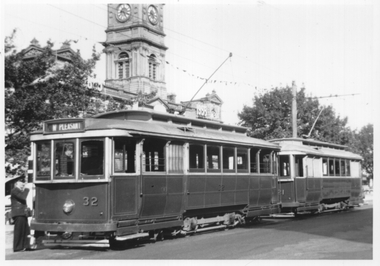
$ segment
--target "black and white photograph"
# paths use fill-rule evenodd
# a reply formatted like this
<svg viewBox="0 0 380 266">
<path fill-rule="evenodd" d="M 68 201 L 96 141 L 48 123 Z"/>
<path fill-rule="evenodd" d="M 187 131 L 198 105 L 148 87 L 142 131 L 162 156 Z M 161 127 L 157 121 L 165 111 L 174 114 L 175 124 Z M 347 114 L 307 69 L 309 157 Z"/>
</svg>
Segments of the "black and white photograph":
<svg viewBox="0 0 380 266">
<path fill-rule="evenodd" d="M 154 265 L 230 264 L 242 265 L 290 263 L 294 264 L 375 265 L 380 255 L 376 254 L 378 213 L 375 207 L 375 123 L 378 119 L 380 92 L 380 10 L 378 0 L 280 0 L 120 2 L 74 0 L 48 1 L 3 0 L 1 4 L 2 62 L 1 123 L 3 127 L 1 161 L 4 165 L 5 225 L 1 235 L 5 263 L 11 265 L 24 261 L 48 263 L 104 263 Z"/>
</svg>

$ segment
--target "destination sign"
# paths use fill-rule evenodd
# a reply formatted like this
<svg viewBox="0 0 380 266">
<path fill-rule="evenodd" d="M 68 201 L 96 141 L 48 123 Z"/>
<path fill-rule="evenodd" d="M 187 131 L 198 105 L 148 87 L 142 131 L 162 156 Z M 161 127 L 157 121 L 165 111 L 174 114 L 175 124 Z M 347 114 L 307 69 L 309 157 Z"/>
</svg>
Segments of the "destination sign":
<svg viewBox="0 0 380 266">
<path fill-rule="evenodd" d="M 45 130 L 45 132 L 53 133 L 58 132 L 64 132 L 71 131 L 69 132 L 76 131 L 83 131 L 84 129 L 84 122 L 82 121 L 77 121 L 73 122 L 69 122 L 53 123 L 46 123 Z"/>
</svg>

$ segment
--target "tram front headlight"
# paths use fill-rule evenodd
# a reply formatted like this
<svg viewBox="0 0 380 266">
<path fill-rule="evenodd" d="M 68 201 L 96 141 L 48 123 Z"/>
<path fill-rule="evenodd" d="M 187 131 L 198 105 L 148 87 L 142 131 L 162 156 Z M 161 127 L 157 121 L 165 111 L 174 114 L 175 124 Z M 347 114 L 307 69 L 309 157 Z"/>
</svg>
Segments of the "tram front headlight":
<svg viewBox="0 0 380 266">
<path fill-rule="evenodd" d="M 70 200 L 66 200 L 63 206 L 63 212 L 66 214 L 70 214 L 74 209 L 75 205 L 74 201 Z"/>
</svg>

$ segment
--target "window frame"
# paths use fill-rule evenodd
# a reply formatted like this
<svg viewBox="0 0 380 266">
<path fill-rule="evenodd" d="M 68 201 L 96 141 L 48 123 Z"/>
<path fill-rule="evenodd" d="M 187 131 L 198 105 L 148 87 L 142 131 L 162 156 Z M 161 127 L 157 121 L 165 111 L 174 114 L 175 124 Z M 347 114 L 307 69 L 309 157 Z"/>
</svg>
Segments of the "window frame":
<svg viewBox="0 0 380 266">
<path fill-rule="evenodd" d="M 159 64 L 155 55 L 154 54 L 150 54 L 152 55 L 148 56 L 148 77 L 153 80 L 157 80 L 157 76 L 158 64 Z"/>
<path fill-rule="evenodd" d="M 33 159 L 34 159 L 36 163 L 35 164 L 36 166 L 34 167 L 35 171 L 35 180 L 38 181 L 49 181 L 52 179 L 53 167 L 53 141 L 51 140 L 39 140 L 41 141 L 37 141 L 34 143 L 35 149 L 35 155 Z M 39 155 L 38 150 L 38 145 L 43 143 L 47 143 L 49 145 L 45 145 L 47 146 L 49 150 L 48 150 L 49 170 L 49 175 L 41 176 L 38 175 L 38 162 L 39 164 L 38 155 Z"/>
<path fill-rule="evenodd" d="M 249 173 L 249 168 L 250 162 L 249 157 L 250 149 L 248 148 L 237 147 L 236 150 L 236 167 L 237 173 Z M 240 164 L 239 163 L 239 158 L 242 158 L 242 163 Z M 244 161 L 244 156 L 239 156 L 240 154 L 244 154 L 245 152 L 245 159 Z M 240 165 L 243 165 L 243 168 L 239 168 L 239 164 Z M 245 160 L 245 164 L 244 162 Z"/>
<path fill-rule="evenodd" d="M 237 161 L 236 154 L 236 147 L 234 146 L 222 146 L 222 151 L 221 158 L 222 164 L 221 166 L 223 173 L 235 173 L 237 168 L 236 165 Z M 233 156 L 232 157 L 232 169 L 228 168 L 226 168 L 226 164 L 229 168 L 230 165 L 230 163 L 229 161 L 231 157 L 231 156 L 228 157 L 226 161 L 225 162 L 226 157 L 226 151 L 232 151 Z M 228 155 L 231 155 L 230 152 Z"/>
<path fill-rule="evenodd" d="M 52 141 L 52 174 L 52 180 L 55 181 L 69 181 L 76 180 L 78 179 L 78 175 L 77 170 L 76 172 L 78 162 L 77 157 L 77 148 L 78 150 L 77 143 L 77 139 L 75 138 L 68 138 L 66 139 L 59 139 Z M 71 143 L 69 142 L 73 143 L 74 148 L 72 162 L 73 162 L 72 171 L 73 173 L 71 179 L 66 176 L 61 176 L 57 177 L 56 175 L 57 167 L 57 160 L 56 156 L 57 156 L 56 150 L 57 146 L 55 146 L 59 143 Z"/>
<path fill-rule="evenodd" d="M 120 80 L 121 79 L 127 79 L 131 77 L 131 61 L 132 61 L 128 53 L 124 51 L 119 54 L 117 59 L 114 60 L 115 65 L 116 69 L 115 73 L 116 77 L 115 78 Z M 122 77 L 120 77 L 120 64 L 122 64 Z M 125 57 L 121 57 L 124 53 L 127 56 Z"/>
<path fill-rule="evenodd" d="M 133 138 L 132 139 L 128 137 L 114 137 L 111 139 L 112 143 L 112 173 L 115 175 L 136 175 L 138 172 L 138 164 L 137 159 L 138 153 L 137 155 L 138 140 L 137 140 Z M 134 142 L 134 161 L 133 159 L 134 171 L 132 172 L 126 171 L 125 166 L 125 154 L 126 156 L 126 153 L 128 158 L 128 153 L 125 152 L 129 150 L 127 150 L 126 147 L 126 143 L 129 142 Z M 116 166 L 115 168 L 116 163 L 115 159 L 116 147 L 116 141 L 121 141 L 124 140 L 126 141 L 123 144 L 123 169 L 120 171 L 116 171 Z"/>
<path fill-rule="evenodd" d="M 184 163 L 185 157 L 184 147 L 185 143 L 184 142 L 176 141 L 170 141 L 165 145 L 167 146 L 166 151 L 167 156 L 166 157 L 166 161 L 167 167 L 166 167 L 168 175 L 169 174 L 179 174 L 184 173 L 185 167 Z M 180 155 L 176 157 L 174 155 Z"/>
<path fill-rule="evenodd" d="M 106 159 L 107 155 L 106 144 L 106 138 L 103 138 L 96 137 L 92 138 L 83 138 L 79 139 L 78 148 L 78 152 L 79 156 L 78 161 L 79 165 L 78 170 L 79 171 L 78 176 L 78 180 L 93 180 L 97 179 L 106 180 Z M 103 170 L 103 174 L 96 174 L 92 175 L 80 173 L 82 172 L 83 163 L 82 160 L 83 159 L 82 154 L 82 143 L 88 141 L 102 141 L 103 143 L 103 166 L 102 164 Z"/>
<path fill-rule="evenodd" d="M 164 139 L 156 137 L 146 137 L 142 142 L 141 153 L 142 157 L 141 166 L 142 166 L 140 170 L 143 174 L 158 174 L 167 173 L 167 147 L 168 141 Z M 146 144 L 150 142 L 151 141 L 156 141 L 156 143 L 160 142 L 161 147 L 157 147 L 162 149 L 162 157 L 160 157 L 160 151 L 158 150 L 152 150 L 146 149 L 144 148 L 149 146 Z M 149 156 L 149 164 L 147 164 L 147 156 Z M 158 170 L 152 169 L 152 167 L 158 167 Z M 159 153 L 157 154 L 157 158 L 158 160 L 156 165 L 156 163 L 156 153 Z M 149 165 L 150 169 L 148 172 L 147 168 L 147 165 Z M 160 165 L 160 160 L 164 160 L 163 161 Z"/>
<path fill-rule="evenodd" d="M 222 171 L 222 150 L 222 146 L 213 144 L 207 144 L 206 147 L 206 172 L 209 173 L 221 173 Z M 218 168 L 211 168 L 208 166 L 212 165 L 214 165 L 215 161 L 213 157 L 214 156 L 218 156 L 217 159 L 217 164 Z M 214 149 L 218 151 L 218 153 L 211 153 L 211 161 L 209 161 L 209 147 L 211 152 L 212 150 L 210 149 Z"/>
<path fill-rule="evenodd" d="M 259 154 L 261 150 L 262 149 L 254 147 L 249 149 L 249 154 L 250 158 L 249 165 L 249 173 L 254 174 L 258 174 L 260 173 L 259 170 L 260 169 L 259 164 Z M 256 166 L 256 171 L 252 171 L 255 169 Z"/>
<path fill-rule="evenodd" d="M 288 179 L 292 178 L 292 171 L 290 154 L 281 154 L 283 155 L 279 155 L 279 177 L 286 178 L 284 179 Z M 288 172 L 287 175 L 284 175 L 284 169 Z M 283 158 L 287 158 L 287 160 L 283 160 Z M 283 164 L 284 162 L 284 166 Z"/>
<path fill-rule="evenodd" d="M 188 168 L 190 173 L 205 173 L 206 171 L 206 149 L 205 144 L 199 143 L 189 143 L 188 156 L 189 157 L 188 162 Z M 203 150 L 199 153 L 192 154 L 192 146 L 193 148 L 195 146 L 203 148 L 201 149 Z M 192 167 L 192 163 L 196 162 L 194 163 L 198 162 L 198 166 L 200 161 L 202 163 L 201 167 L 197 168 Z M 198 160 L 196 159 L 198 154 L 200 154 L 202 155 L 198 157 Z M 192 156 L 192 155 L 196 155 L 195 156 L 194 162 Z M 195 153 L 197 151 L 196 149 Z"/>
<path fill-rule="evenodd" d="M 274 151 L 267 149 L 260 149 L 258 155 L 259 173 L 262 174 L 273 174 L 273 170 L 272 153 Z M 268 162 L 264 161 L 265 158 L 268 158 Z M 266 170 L 268 171 L 263 171 Z"/>
</svg>

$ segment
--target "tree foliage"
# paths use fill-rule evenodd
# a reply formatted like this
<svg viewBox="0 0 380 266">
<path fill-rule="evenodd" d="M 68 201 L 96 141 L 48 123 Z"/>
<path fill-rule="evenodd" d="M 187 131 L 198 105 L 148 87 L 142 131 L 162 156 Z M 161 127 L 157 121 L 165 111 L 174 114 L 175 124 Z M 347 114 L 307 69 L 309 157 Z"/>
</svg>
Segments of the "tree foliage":
<svg viewBox="0 0 380 266">
<path fill-rule="evenodd" d="M 5 106 L 5 144 L 6 174 L 13 175 L 25 171 L 27 159 L 30 153 L 30 142 L 29 137 L 31 132 L 40 129 L 43 121 L 51 119 L 92 116 L 104 112 L 119 110 L 129 108 L 135 103 L 141 106 L 154 97 L 155 91 L 149 94 L 139 93 L 136 97 L 129 100 L 121 101 L 116 100 L 111 97 L 103 95 L 98 91 L 87 86 L 88 78 L 92 76 L 96 63 L 100 57 L 93 47 L 92 57 L 87 60 L 82 59 L 79 51 L 73 54 L 68 62 L 63 63 L 56 60 L 56 55 L 53 49 L 54 44 L 48 41 L 46 46 L 42 49 L 42 53 L 30 60 L 26 60 L 22 51 L 17 53 L 13 40 L 17 31 L 15 29 L 10 36 L 5 37 L 5 56 L 4 60 L 5 74 L 4 86 Z"/>
<path fill-rule="evenodd" d="M 82 59 L 79 50 L 72 55 L 69 62 L 62 63 L 57 61 L 53 49 L 53 43 L 48 41 L 46 47 L 43 48 L 41 53 L 31 60 L 25 60 L 23 52 L 17 52 L 13 43 L 13 39 L 16 32 L 14 31 L 11 36 L 5 38 L 5 53 L 4 63 L 5 75 L 4 79 L 5 117 L 5 128 L 6 160 L 10 157 L 19 162 L 25 161 L 29 153 L 29 133 L 40 128 L 42 121 L 56 118 L 77 117 L 87 110 L 94 98 L 99 97 L 99 91 L 87 88 L 87 79 L 92 75 L 96 63 L 99 59 L 99 55 L 93 50 L 92 58 L 86 60 Z"/>
<path fill-rule="evenodd" d="M 368 174 L 369 178 L 373 178 L 373 125 L 370 124 L 364 127 L 358 132 L 351 130 L 347 125 L 348 120 L 347 117 L 341 118 L 336 115 L 332 106 L 321 106 L 317 99 L 310 98 L 305 96 L 305 88 L 301 88 L 297 93 L 296 99 L 297 103 L 297 137 L 307 136 L 314 139 L 348 146 L 348 149 L 355 153 L 359 154 L 363 157 L 362 168 Z M 238 115 L 242 125 L 248 127 L 250 135 L 253 137 L 265 139 L 284 138 L 292 137 L 291 115 L 292 95 L 292 90 L 289 86 L 284 88 L 276 88 L 254 98 L 253 101 L 253 106 L 244 106 L 242 111 Z"/>
<path fill-rule="evenodd" d="M 284 88 L 275 88 L 261 95 L 257 96 L 253 99 L 253 106 L 244 106 L 242 111 L 238 115 L 242 125 L 250 128 L 250 136 L 263 139 L 285 138 L 292 137 L 292 87 L 286 87 Z M 330 106 L 320 106 L 318 99 L 305 96 L 305 88 L 301 88 L 297 93 L 296 99 L 297 105 L 297 137 L 306 136 L 323 141 L 345 145 L 350 143 L 352 138 L 352 131 L 347 126 L 347 118 L 342 119 L 336 115 L 334 109 Z"/>
<path fill-rule="evenodd" d="M 373 135 L 374 131 L 372 123 L 367 125 L 363 127 L 362 127 L 360 131 L 356 133 L 355 131 L 355 136 L 354 141 L 353 141 L 351 146 L 351 150 L 359 154 L 363 157 L 362 168 L 368 176 L 368 177 L 372 179 L 373 177 L 373 146 L 374 140 Z"/>
</svg>

